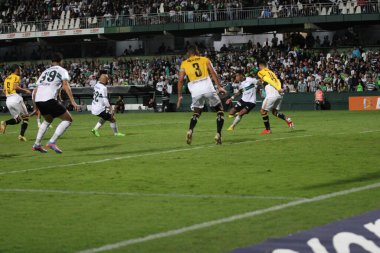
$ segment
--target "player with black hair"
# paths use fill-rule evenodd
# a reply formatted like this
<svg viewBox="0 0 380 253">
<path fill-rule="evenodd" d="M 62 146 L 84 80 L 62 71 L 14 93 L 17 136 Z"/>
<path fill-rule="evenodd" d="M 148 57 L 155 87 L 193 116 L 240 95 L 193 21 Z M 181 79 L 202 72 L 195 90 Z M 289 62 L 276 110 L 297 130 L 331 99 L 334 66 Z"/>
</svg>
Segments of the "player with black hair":
<svg viewBox="0 0 380 253">
<path fill-rule="evenodd" d="M 67 111 L 66 107 L 59 102 L 57 98 L 61 86 L 66 93 L 71 103 L 75 110 L 79 110 L 79 107 L 74 100 L 71 89 L 68 82 L 70 78 L 67 70 L 62 67 L 63 63 L 63 58 L 61 53 L 54 53 L 51 58 L 52 62 L 52 66 L 43 72 L 37 81 L 37 86 L 33 98 L 35 106 L 41 113 L 44 118 L 44 120 L 39 129 L 37 135 L 35 142 L 32 148 L 32 150 L 44 153 L 48 151 L 41 146 L 41 140 L 50 124 L 52 123 L 55 118 L 59 118 L 63 121 L 57 126 L 54 134 L 46 145 L 49 148 L 60 154 L 62 152 L 56 144 L 57 139 L 64 133 L 71 124 L 73 120 L 71 114 Z"/>
<path fill-rule="evenodd" d="M 177 107 L 179 108 L 182 102 L 182 92 L 183 82 L 186 74 L 189 80 L 188 87 L 192 96 L 192 107 L 194 111 L 186 137 L 187 144 L 191 144 L 194 129 L 202 112 L 205 103 L 207 100 L 209 104 L 217 113 L 217 132 L 215 136 L 215 140 L 216 144 L 222 144 L 222 130 L 224 122 L 224 115 L 223 106 L 210 78 L 211 74 L 212 79 L 217 86 L 220 93 L 225 94 L 226 92 L 222 86 L 215 70 L 212 65 L 211 61 L 206 57 L 199 56 L 198 50 L 196 46 L 189 46 L 187 49 L 188 58 L 181 63 L 178 84 L 178 98 Z"/>
<path fill-rule="evenodd" d="M 239 89 L 237 93 L 236 93 L 230 98 L 226 102 L 226 104 L 231 104 L 233 100 L 237 97 L 242 94 L 242 97 L 230 111 L 229 113 L 229 117 L 235 117 L 234 121 L 231 126 L 226 130 L 233 131 L 238 123 L 239 123 L 244 115 L 249 113 L 256 105 L 256 100 L 257 86 L 261 83 L 258 79 L 250 77 L 245 77 L 244 72 L 240 70 L 237 70 L 235 76 L 235 83 L 239 83 Z"/>
<path fill-rule="evenodd" d="M 282 89 L 282 85 L 280 81 L 277 77 L 276 74 L 267 68 L 267 64 L 265 60 L 258 60 L 258 66 L 260 70 L 258 73 L 258 76 L 262 81 L 265 86 L 265 90 L 266 96 L 262 104 L 261 113 L 262 117 L 265 127 L 261 134 L 272 134 L 269 121 L 268 111 L 272 111 L 273 115 L 285 121 L 289 127 L 289 128 L 293 129 L 294 125 L 291 119 L 286 117 L 280 110 L 281 105 L 283 97 L 284 90 Z"/>
<path fill-rule="evenodd" d="M 26 141 L 25 133 L 28 127 L 29 117 L 27 109 L 23 101 L 23 97 L 16 93 L 20 91 L 31 95 L 31 91 L 20 87 L 20 83 L 21 67 L 15 64 L 10 67 L 11 74 L 4 80 L 4 87 L 3 91 L 6 96 L 6 104 L 8 108 L 10 113 L 14 117 L 6 121 L 1 121 L 0 126 L 0 132 L 4 134 L 7 126 L 12 125 L 18 124 L 22 121 L 20 133 L 18 137 L 19 141 Z"/>
</svg>

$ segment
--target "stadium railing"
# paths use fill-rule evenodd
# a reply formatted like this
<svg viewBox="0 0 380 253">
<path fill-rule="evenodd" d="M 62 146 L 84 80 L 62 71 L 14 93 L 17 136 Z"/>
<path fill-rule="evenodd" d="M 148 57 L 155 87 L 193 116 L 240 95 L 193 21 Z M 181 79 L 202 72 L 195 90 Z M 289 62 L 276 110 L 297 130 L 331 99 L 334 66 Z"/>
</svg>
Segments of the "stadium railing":
<svg viewBox="0 0 380 253">
<path fill-rule="evenodd" d="M 175 23 L 188 23 L 254 19 L 263 18 L 288 18 L 310 16 L 347 15 L 380 13 L 380 3 L 377 1 L 369 1 L 364 4 L 351 3 L 345 4 L 341 3 L 337 4 L 333 3 L 304 4 L 282 5 L 278 6 L 274 5 L 269 5 L 260 7 L 246 8 L 227 9 L 211 11 L 192 11 L 170 12 L 153 14 L 149 14 L 128 15 L 124 16 L 120 15 L 108 17 L 103 17 L 99 16 L 91 17 L 72 18 L 68 19 L 64 18 L 52 20 L 29 22 L 0 23 L 0 31 L 2 34 L 17 33 L 40 32 L 47 31 L 85 29 L 97 28 L 129 26 L 148 25 Z"/>
</svg>

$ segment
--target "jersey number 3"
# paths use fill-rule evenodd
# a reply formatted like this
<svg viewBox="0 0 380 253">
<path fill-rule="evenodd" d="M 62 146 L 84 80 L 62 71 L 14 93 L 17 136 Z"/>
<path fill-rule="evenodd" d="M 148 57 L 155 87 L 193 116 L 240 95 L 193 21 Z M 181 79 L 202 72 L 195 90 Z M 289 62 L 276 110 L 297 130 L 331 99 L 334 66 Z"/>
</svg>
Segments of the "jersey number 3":
<svg viewBox="0 0 380 253">
<path fill-rule="evenodd" d="M 202 72 L 198 63 L 193 63 L 192 65 L 195 70 L 195 73 L 196 77 L 200 77 L 202 76 Z"/>
</svg>

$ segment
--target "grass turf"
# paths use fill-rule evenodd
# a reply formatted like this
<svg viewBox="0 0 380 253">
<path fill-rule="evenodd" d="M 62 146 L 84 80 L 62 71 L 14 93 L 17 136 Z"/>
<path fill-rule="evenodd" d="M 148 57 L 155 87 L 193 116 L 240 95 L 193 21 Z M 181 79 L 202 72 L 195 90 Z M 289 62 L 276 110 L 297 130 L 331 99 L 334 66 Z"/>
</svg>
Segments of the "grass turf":
<svg viewBox="0 0 380 253">
<path fill-rule="evenodd" d="M 155 114 L 132 114 L 117 115 L 120 130 L 125 133 L 126 137 L 114 137 L 108 124 L 104 125 L 99 138 L 94 137 L 90 131 L 98 119 L 88 114 L 75 114 L 73 124 L 57 144 L 65 152 L 60 156 L 51 150 L 46 154 L 32 152 L 31 148 L 36 132 L 35 118 L 31 119 L 30 127 L 27 132 L 28 143 L 17 141 L 19 126 L 9 126 L 5 135 L 0 136 L 0 252 L 73 252 L 179 228 L 290 202 L 294 198 L 307 198 L 379 182 L 380 142 L 380 112 L 347 112 L 343 111 L 301 112 L 289 112 L 296 125 L 296 131 L 290 131 L 284 122 L 271 116 L 273 135 L 259 135 L 263 127 L 260 116 L 254 112 L 244 118 L 233 133 L 224 131 L 222 147 L 212 144 L 215 131 L 215 113 L 204 113 L 196 128 L 192 146 L 185 145 L 185 136 L 191 113 Z M 113 250 L 113 252 L 227 252 L 235 248 L 250 245 L 272 237 L 282 236 L 355 215 L 380 207 L 380 190 L 374 189 L 311 203 L 178 235 L 135 244 Z M 268 196 L 272 198 L 240 198 L 246 196 Z M 54 130 L 48 129 L 44 143 Z M 232 119 L 225 119 L 226 130 Z M 40 192 L 28 192 L 24 189 L 43 190 Z M 1 120 L 7 119 L 9 115 L 0 115 Z M 130 195 L 121 195 L 116 193 L 134 193 Z"/>
</svg>

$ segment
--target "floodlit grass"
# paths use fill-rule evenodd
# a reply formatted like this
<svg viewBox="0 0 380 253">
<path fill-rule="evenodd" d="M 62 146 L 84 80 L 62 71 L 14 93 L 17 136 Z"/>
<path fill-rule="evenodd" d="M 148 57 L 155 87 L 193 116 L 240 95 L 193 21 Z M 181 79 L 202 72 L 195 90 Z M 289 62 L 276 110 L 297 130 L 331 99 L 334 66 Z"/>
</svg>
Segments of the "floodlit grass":
<svg viewBox="0 0 380 253">
<path fill-rule="evenodd" d="M 97 121 L 96 117 L 86 114 L 75 114 L 73 124 L 57 144 L 65 153 L 59 155 L 50 150 L 47 154 L 33 153 L 31 149 L 37 129 L 34 117 L 26 134 L 29 142 L 23 143 L 17 140 L 19 126 L 9 126 L 5 135 L 0 136 L 0 252 L 74 252 L 189 226 L 286 203 L 299 198 L 307 198 L 380 182 L 380 112 L 347 112 L 343 111 L 301 112 L 286 112 L 296 123 L 296 130 L 291 132 L 283 121 L 270 116 L 273 134 L 264 136 L 259 134 L 263 128 L 260 116 L 255 111 L 244 118 L 233 133 L 223 131 L 223 146 L 215 146 L 213 140 L 216 126 L 214 113 L 204 113 L 196 128 L 192 146 L 185 144 L 185 136 L 191 113 L 149 113 L 117 115 L 120 131 L 126 133 L 126 137 L 114 137 L 107 123 L 100 131 L 101 137 L 95 138 L 90 131 Z M 268 238 L 282 236 L 380 208 L 380 189 L 373 189 L 316 202 L 297 206 L 253 217 L 164 238 L 138 243 L 115 249 L 110 252 L 226 252 L 263 241 Z M 54 129 L 48 129 L 44 144 L 53 133 Z M 225 130 L 233 120 L 226 118 Z M 0 120 L 8 119 L 9 115 L 1 114 Z"/>
</svg>

